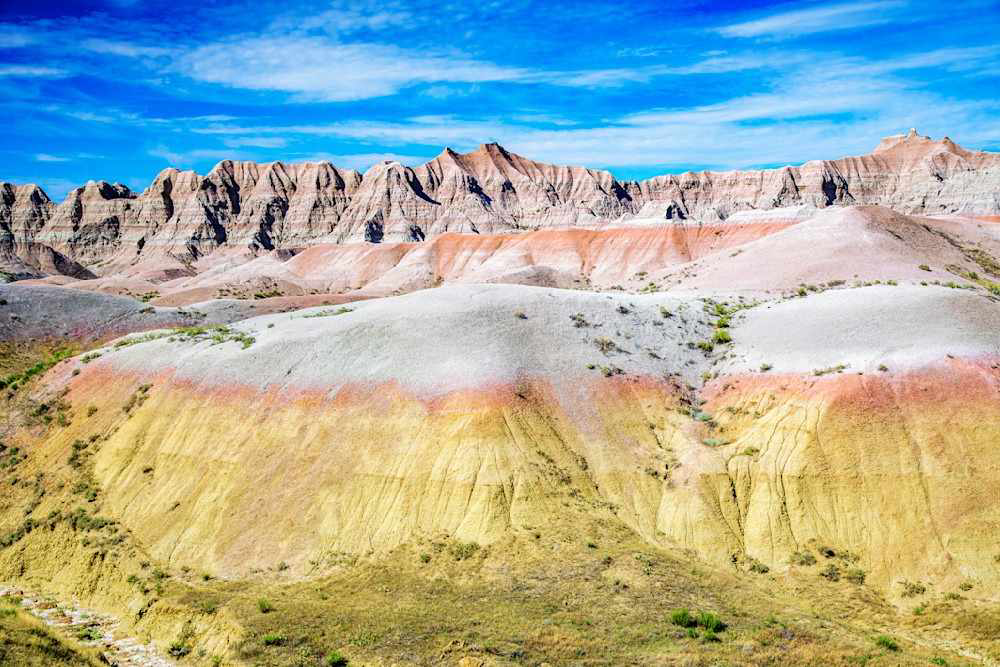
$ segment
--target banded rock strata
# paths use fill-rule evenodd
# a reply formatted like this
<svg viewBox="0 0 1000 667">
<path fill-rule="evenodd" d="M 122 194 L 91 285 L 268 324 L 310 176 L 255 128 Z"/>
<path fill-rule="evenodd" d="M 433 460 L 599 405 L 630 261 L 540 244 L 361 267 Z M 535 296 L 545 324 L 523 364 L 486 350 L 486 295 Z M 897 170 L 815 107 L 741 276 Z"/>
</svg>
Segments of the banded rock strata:
<svg viewBox="0 0 1000 667">
<path fill-rule="evenodd" d="M 936 141 L 912 132 L 883 140 L 871 155 L 758 171 L 698 172 L 661 176 L 640 182 L 618 181 L 607 171 L 542 164 L 513 154 L 493 143 L 463 155 L 447 149 L 427 164 L 413 168 L 394 162 L 379 163 L 363 175 L 325 163 L 286 164 L 222 161 L 204 177 L 191 171 L 165 170 L 139 195 L 124 186 L 95 181 L 73 191 L 57 206 L 36 186 L 0 185 L 0 242 L 8 259 L 29 257 L 44 246 L 49 256 L 83 264 L 100 273 L 148 258 L 171 259 L 186 266 L 221 247 L 262 251 L 298 248 L 315 243 L 357 241 L 420 241 L 445 232 L 495 233 L 565 226 L 594 227 L 643 219 L 721 221 L 736 212 L 802 205 L 815 206 L 875 204 L 915 214 L 962 212 L 985 215 L 1000 214 L 1000 154 L 965 150 L 946 138 Z M 56 260 L 34 263 L 37 273 L 80 273 L 75 264 L 63 269 Z"/>
</svg>

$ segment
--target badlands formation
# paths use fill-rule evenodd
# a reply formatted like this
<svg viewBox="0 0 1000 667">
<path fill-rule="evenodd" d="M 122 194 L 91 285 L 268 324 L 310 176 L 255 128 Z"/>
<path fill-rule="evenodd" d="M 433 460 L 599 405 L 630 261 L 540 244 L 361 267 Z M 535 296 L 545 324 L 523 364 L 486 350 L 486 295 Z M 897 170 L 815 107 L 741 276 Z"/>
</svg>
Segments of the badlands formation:
<svg viewBox="0 0 1000 667">
<path fill-rule="evenodd" d="M 221 163 L 207 176 L 167 169 L 138 197 L 121 186 L 90 182 L 57 207 L 35 186 L 2 186 L 3 258 L 12 282 L 0 287 L 4 415 L 0 435 L 0 584 L 51 597 L 62 610 L 85 606 L 117 619 L 114 634 L 154 644 L 162 659 L 182 664 L 283 665 L 996 665 L 1000 652 L 1000 157 L 911 134 L 885 139 L 871 155 L 766 171 L 686 174 L 629 184 L 600 171 L 538 164 L 489 144 L 465 156 L 448 151 L 420 168 L 384 163 L 361 175 L 327 165 Z M 102 648 L 82 620 L 65 640 Z"/>
</svg>

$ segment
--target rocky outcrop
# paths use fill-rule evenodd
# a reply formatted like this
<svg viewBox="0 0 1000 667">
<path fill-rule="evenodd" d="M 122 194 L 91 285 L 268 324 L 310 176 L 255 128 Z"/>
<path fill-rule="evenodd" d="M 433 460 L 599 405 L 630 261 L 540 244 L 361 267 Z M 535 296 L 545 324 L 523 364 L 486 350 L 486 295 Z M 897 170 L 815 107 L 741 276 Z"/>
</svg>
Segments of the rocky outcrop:
<svg viewBox="0 0 1000 667">
<path fill-rule="evenodd" d="M 688 173 L 661 176 L 638 182 L 621 182 L 605 171 L 538 163 L 511 153 L 494 143 L 463 155 L 447 149 L 429 163 L 413 168 L 389 161 L 374 166 L 363 175 L 325 163 L 284 164 L 223 161 L 204 177 L 191 171 L 163 170 L 143 193 L 136 195 L 124 186 L 95 181 L 73 191 L 62 204 L 55 207 L 38 187 L 4 185 L 0 224 L 5 238 L 17 236 L 22 243 L 38 242 L 87 265 L 123 266 L 144 258 L 172 258 L 189 265 L 223 245 L 256 253 L 323 242 L 370 241 L 418 242 L 445 232 L 495 233 L 567 226 L 593 227 L 639 219 L 720 221 L 737 212 L 795 206 L 879 204 L 906 213 L 1000 213 L 1000 154 L 964 150 L 947 138 L 937 141 L 912 132 L 884 139 L 872 154 L 769 170 Z"/>
<path fill-rule="evenodd" d="M 78 263 L 34 239 L 45 226 L 51 217 L 52 202 L 38 186 L 32 185 L 17 186 L 7 183 L 0 183 L 0 272 L 6 280 L 38 277 L 46 275 L 66 275 L 77 278 L 91 278 L 95 276 Z"/>
</svg>

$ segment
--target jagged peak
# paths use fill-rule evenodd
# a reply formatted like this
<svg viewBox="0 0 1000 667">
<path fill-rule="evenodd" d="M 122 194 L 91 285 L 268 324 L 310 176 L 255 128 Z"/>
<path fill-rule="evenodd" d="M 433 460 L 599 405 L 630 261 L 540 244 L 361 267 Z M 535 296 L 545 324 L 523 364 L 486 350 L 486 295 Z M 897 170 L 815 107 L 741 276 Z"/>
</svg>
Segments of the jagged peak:
<svg viewBox="0 0 1000 667">
<path fill-rule="evenodd" d="M 929 136 L 919 134 L 916 128 L 911 128 L 906 134 L 891 135 L 882 139 L 873 152 L 875 154 L 886 152 L 894 149 L 901 148 L 922 147 L 931 144 L 936 144 L 961 150 L 962 149 L 946 137 L 939 141 L 935 141 Z"/>
<path fill-rule="evenodd" d="M 76 188 L 70 192 L 69 197 L 80 197 L 85 195 L 94 196 L 98 196 L 105 200 L 125 198 L 132 198 L 136 195 L 125 185 L 120 183 L 112 183 L 105 180 L 88 180 L 84 185 Z"/>
</svg>

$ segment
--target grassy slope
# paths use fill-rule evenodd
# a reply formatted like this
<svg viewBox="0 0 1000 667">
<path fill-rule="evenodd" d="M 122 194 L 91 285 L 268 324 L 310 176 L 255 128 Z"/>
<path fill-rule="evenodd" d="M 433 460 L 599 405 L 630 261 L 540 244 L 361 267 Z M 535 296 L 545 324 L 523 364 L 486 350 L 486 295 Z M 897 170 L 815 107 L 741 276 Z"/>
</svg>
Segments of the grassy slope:
<svg viewBox="0 0 1000 667">
<path fill-rule="evenodd" d="M 0 601 L 0 664 L 15 666 L 27 666 L 50 667 L 67 666 L 78 667 L 104 664 L 99 659 L 96 651 L 82 647 L 50 630 L 41 622 L 17 608 L 15 599 L 5 598 Z"/>
</svg>

